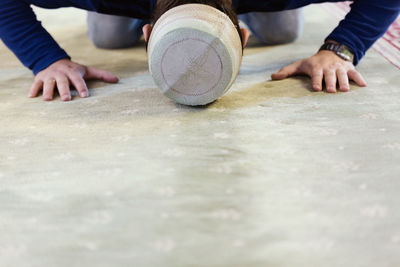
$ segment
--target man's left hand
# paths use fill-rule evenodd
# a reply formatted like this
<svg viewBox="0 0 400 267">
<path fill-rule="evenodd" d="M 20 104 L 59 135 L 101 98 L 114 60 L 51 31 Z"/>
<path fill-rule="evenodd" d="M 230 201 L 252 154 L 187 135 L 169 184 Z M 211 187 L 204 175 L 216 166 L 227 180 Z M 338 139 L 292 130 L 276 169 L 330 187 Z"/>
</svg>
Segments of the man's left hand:
<svg viewBox="0 0 400 267">
<path fill-rule="evenodd" d="M 272 74 L 271 78 L 274 80 L 280 80 L 285 79 L 291 76 L 304 74 L 309 76 L 312 80 L 312 87 L 314 91 L 321 91 L 323 81 L 325 81 L 326 91 L 330 93 L 336 93 L 338 89 L 343 92 L 349 91 L 349 80 L 354 81 L 359 86 L 364 87 L 367 85 L 361 74 L 357 71 L 352 63 L 344 60 L 339 57 L 332 51 L 321 50 L 316 54 L 309 58 L 297 61 L 281 69 L 279 72 Z"/>
</svg>

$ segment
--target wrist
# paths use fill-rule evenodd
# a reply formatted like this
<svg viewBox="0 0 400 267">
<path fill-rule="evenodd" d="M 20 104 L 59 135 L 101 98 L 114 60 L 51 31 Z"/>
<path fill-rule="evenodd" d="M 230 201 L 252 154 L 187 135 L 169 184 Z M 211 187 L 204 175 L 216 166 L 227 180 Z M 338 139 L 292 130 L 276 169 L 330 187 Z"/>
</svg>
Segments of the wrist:
<svg viewBox="0 0 400 267">
<path fill-rule="evenodd" d="M 35 75 L 42 71 L 43 70 L 47 69 L 48 67 L 54 63 L 64 59 L 70 60 L 71 59 L 65 52 L 57 55 L 55 55 L 49 54 L 49 55 L 42 58 L 38 61 L 32 69 L 34 74 Z"/>
<path fill-rule="evenodd" d="M 354 64 L 354 60 L 355 56 L 354 51 L 350 48 L 343 44 L 341 44 L 333 40 L 326 40 L 326 41 L 321 47 L 318 51 L 329 51 L 333 52 L 337 56 L 346 61 L 350 62 Z"/>
</svg>

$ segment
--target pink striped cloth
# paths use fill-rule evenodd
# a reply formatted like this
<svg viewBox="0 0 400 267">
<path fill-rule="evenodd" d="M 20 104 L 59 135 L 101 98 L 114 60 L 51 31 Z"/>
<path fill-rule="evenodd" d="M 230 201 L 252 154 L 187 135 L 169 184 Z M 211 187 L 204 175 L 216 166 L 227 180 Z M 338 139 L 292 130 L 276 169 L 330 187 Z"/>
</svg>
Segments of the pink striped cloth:
<svg viewBox="0 0 400 267">
<path fill-rule="evenodd" d="M 373 49 L 375 50 L 393 65 L 400 69 L 400 16 L 399 16 L 384 35 L 373 45 Z M 343 19 L 350 9 L 351 2 L 340 2 L 338 3 L 324 3 L 322 6 L 326 9 L 332 14 L 339 19 Z"/>
</svg>

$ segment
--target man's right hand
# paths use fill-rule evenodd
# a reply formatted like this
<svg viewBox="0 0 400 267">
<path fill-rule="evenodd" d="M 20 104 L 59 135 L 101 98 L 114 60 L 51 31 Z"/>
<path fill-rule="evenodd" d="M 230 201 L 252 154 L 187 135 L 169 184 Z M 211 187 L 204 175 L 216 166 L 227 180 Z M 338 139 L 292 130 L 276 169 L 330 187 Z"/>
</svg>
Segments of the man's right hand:
<svg viewBox="0 0 400 267">
<path fill-rule="evenodd" d="M 36 97 L 41 89 L 43 92 L 43 100 L 48 101 L 53 100 L 54 90 L 56 87 L 63 102 L 71 100 L 71 95 L 70 90 L 71 86 L 75 87 L 81 97 L 88 97 L 89 95 L 88 89 L 85 80 L 100 80 L 111 83 L 116 83 L 120 80 L 115 76 L 106 71 L 78 64 L 68 59 L 62 59 L 55 62 L 51 65 L 37 74 L 29 92 L 29 97 Z"/>
</svg>

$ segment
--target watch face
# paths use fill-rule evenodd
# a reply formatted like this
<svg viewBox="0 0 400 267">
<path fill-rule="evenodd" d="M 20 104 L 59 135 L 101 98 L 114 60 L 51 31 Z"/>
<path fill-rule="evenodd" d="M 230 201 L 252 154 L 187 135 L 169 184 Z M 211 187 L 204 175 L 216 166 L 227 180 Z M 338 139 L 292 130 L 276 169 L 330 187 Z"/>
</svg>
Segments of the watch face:
<svg viewBox="0 0 400 267">
<path fill-rule="evenodd" d="M 351 55 L 347 54 L 344 52 L 338 52 L 338 55 L 347 61 L 353 61 L 351 59 Z"/>
<path fill-rule="evenodd" d="M 340 51 L 341 53 L 342 54 L 348 58 L 351 59 L 353 55 L 352 52 L 347 49 L 342 49 L 342 51 Z"/>
</svg>

